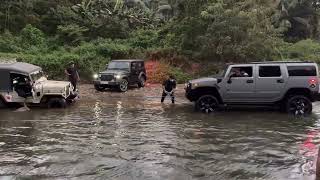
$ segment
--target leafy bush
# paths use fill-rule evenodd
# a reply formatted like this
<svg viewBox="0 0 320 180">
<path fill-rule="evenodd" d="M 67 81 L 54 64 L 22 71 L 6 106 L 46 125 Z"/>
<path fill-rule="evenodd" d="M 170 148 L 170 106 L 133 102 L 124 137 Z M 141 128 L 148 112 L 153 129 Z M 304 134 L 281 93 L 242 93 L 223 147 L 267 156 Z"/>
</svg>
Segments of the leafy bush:
<svg viewBox="0 0 320 180">
<path fill-rule="evenodd" d="M 175 77 L 178 83 L 185 83 L 189 80 L 193 78 L 192 77 L 191 75 L 184 72 L 179 68 L 175 68 L 171 67 L 170 70 L 170 72 L 169 73 Z"/>
<path fill-rule="evenodd" d="M 57 31 L 57 36 L 59 40 L 63 43 L 65 43 L 71 45 L 76 45 L 78 44 L 85 39 L 84 37 L 84 33 L 88 31 L 88 29 L 84 27 L 80 27 L 80 26 L 75 24 L 72 24 L 68 25 L 62 25 L 58 26 Z"/>
<path fill-rule="evenodd" d="M 314 61 L 320 63 L 320 43 L 317 42 L 310 39 L 306 39 L 308 40 L 303 40 L 296 43 L 286 43 L 279 47 L 279 56 L 284 60 L 290 59 L 297 60 L 307 60 Z"/>
<path fill-rule="evenodd" d="M 178 83 L 185 83 L 186 81 L 191 79 L 191 76 L 188 74 L 184 72 L 179 68 L 172 67 L 165 63 L 160 61 L 155 61 L 151 63 L 153 64 L 149 69 L 148 65 L 147 66 L 147 70 L 148 82 L 153 83 L 161 83 L 168 78 L 169 75 L 173 75 L 176 79 Z"/>
<path fill-rule="evenodd" d="M 5 31 L 4 34 L 0 35 L 0 52 L 8 52 L 6 53 L 13 52 L 17 52 L 21 50 L 21 47 L 19 47 L 19 43 L 20 41 L 18 37 L 12 35 L 9 31 Z"/>
<path fill-rule="evenodd" d="M 43 45 L 45 41 L 45 37 L 43 32 L 40 30 L 36 28 L 29 24 L 20 32 L 21 41 L 22 45 L 26 48 L 28 48 L 34 46 L 39 46 Z"/>
</svg>

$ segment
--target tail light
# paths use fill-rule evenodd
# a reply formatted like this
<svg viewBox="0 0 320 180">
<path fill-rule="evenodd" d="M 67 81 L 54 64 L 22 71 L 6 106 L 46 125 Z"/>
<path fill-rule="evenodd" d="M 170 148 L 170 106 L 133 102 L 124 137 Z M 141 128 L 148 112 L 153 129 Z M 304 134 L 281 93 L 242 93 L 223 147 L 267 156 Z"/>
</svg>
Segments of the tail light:
<svg viewBox="0 0 320 180">
<path fill-rule="evenodd" d="M 11 102 L 12 100 L 12 96 L 10 95 L 5 95 L 5 98 L 4 98 L 6 102 Z"/>
<path fill-rule="evenodd" d="M 311 88 L 316 88 L 316 87 L 318 83 L 318 79 L 316 78 L 312 78 L 310 79 L 309 80 L 309 84 Z"/>
</svg>

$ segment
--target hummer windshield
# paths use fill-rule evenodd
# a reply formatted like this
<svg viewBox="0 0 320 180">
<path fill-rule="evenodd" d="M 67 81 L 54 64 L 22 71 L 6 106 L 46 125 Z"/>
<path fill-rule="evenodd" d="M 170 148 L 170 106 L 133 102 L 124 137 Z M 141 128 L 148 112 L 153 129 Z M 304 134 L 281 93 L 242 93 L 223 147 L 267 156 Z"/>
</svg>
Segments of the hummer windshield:
<svg viewBox="0 0 320 180">
<path fill-rule="evenodd" d="M 227 66 L 222 70 L 221 70 L 215 75 L 213 76 L 215 77 L 219 77 L 224 78 L 228 69 L 229 66 Z"/>
<path fill-rule="evenodd" d="M 129 70 L 130 68 L 130 63 L 128 62 L 110 62 L 107 69 L 112 70 Z"/>
<path fill-rule="evenodd" d="M 38 80 L 43 77 L 45 77 L 44 73 L 42 72 L 44 71 L 40 71 L 33 73 L 30 75 L 32 79 L 33 83 L 34 82 Z"/>
</svg>

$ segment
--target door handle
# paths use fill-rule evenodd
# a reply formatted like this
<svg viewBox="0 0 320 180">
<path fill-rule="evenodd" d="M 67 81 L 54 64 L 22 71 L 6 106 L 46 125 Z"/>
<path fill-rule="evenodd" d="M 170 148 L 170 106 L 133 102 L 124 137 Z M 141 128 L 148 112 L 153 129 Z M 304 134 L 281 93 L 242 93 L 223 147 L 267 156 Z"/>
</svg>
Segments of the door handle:
<svg viewBox="0 0 320 180">
<path fill-rule="evenodd" d="M 250 83 L 254 83 L 254 81 L 252 80 L 248 80 L 245 82 Z"/>
<path fill-rule="evenodd" d="M 283 79 L 279 79 L 278 78 L 277 83 L 284 83 L 284 80 Z"/>
</svg>

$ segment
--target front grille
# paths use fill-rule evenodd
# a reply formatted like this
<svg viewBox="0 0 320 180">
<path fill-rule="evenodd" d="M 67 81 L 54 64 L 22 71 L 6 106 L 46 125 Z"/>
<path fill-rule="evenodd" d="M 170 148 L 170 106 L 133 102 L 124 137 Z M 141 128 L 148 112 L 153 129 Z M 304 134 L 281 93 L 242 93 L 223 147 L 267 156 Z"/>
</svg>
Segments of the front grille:
<svg viewBox="0 0 320 180">
<path fill-rule="evenodd" d="M 191 90 L 192 89 L 192 85 L 189 81 L 186 86 L 186 90 L 187 92 Z"/>
<path fill-rule="evenodd" d="M 114 79 L 114 76 L 112 75 L 101 75 L 101 79 L 100 77 L 101 81 L 110 81 Z"/>
<path fill-rule="evenodd" d="M 66 89 L 66 96 L 68 97 L 70 94 L 70 85 L 68 85 Z"/>
</svg>

